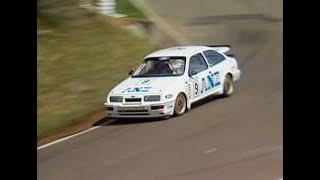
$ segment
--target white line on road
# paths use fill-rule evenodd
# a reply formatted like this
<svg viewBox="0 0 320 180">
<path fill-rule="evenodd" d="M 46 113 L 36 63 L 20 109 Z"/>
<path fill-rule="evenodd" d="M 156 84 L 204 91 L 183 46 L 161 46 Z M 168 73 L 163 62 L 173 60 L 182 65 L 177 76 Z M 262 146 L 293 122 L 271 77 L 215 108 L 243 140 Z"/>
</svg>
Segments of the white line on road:
<svg viewBox="0 0 320 180">
<path fill-rule="evenodd" d="M 104 123 L 99 126 L 92 127 L 88 129 L 72 135 L 68 136 L 65 137 L 52 142 L 48 143 L 37 148 L 37 150 L 39 150 L 52 145 L 66 140 L 72 138 L 76 136 L 78 136 L 82 134 L 84 134 L 91 131 L 96 129 L 104 125 L 107 125 L 112 123 L 116 120 L 114 119 L 111 120 Z"/>
<path fill-rule="evenodd" d="M 207 150 L 203 152 L 203 153 L 207 154 L 213 152 L 214 152 L 218 149 L 214 148 L 213 148 L 208 150 Z"/>
</svg>

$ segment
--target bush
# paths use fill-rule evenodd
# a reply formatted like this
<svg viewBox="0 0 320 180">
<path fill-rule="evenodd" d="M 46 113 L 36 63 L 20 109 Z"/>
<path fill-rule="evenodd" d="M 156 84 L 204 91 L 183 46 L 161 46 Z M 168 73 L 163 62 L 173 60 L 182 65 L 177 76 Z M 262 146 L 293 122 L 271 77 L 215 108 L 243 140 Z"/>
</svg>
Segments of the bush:
<svg viewBox="0 0 320 180">
<path fill-rule="evenodd" d="M 78 0 L 38 0 L 37 7 L 37 9 L 38 13 L 37 12 L 38 19 L 41 19 L 42 23 L 45 23 L 49 25 L 57 25 L 71 18 L 72 17 L 69 17 L 67 12 L 68 7 L 70 7 L 76 5 L 78 2 Z"/>
</svg>

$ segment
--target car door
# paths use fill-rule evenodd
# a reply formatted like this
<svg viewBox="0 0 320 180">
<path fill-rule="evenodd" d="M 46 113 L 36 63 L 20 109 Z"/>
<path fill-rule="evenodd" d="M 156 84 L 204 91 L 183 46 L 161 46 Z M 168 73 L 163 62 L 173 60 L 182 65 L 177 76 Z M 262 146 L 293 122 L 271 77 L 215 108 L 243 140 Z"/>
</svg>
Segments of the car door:
<svg viewBox="0 0 320 180">
<path fill-rule="evenodd" d="M 215 51 L 211 50 L 208 50 L 203 52 L 205 58 L 209 64 L 209 67 L 207 79 L 209 83 L 207 84 L 209 85 L 208 87 L 211 95 L 212 94 L 217 93 L 222 87 L 225 73 L 226 65 L 226 58 L 221 54 Z"/>
<path fill-rule="evenodd" d="M 188 75 L 189 73 L 189 82 L 191 82 L 191 91 L 192 93 L 191 98 L 191 102 L 194 102 L 204 97 L 208 94 L 206 87 L 205 78 L 208 73 L 208 69 L 209 67 L 206 61 L 201 53 L 198 53 L 190 57 L 189 64 Z"/>
</svg>

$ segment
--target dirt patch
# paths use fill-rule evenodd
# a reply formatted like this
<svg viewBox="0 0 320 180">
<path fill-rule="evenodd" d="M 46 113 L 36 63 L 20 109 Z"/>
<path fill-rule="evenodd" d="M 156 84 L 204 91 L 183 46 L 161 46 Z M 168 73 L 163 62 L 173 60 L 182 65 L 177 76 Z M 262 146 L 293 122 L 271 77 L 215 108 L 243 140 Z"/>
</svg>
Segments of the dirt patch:
<svg viewBox="0 0 320 180">
<path fill-rule="evenodd" d="M 124 17 L 120 18 L 110 18 L 109 20 L 112 24 L 117 25 L 127 25 L 138 24 L 136 23 L 142 24 L 146 26 L 150 26 L 152 23 L 152 21 L 146 19 L 140 18 Z"/>
<path fill-rule="evenodd" d="M 73 86 L 69 89 L 74 93 L 82 93 L 90 91 L 94 89 L 95 88 L 87 84 L 78 84 Z"/>
<path fill-rule="evenodd" d="M 54 141 L 73 134 L 80 132 L 103 123 L 107 121 L 108 120 L 106 117 L 106 113 L 104 109 L 100 109 L 100 110 L 95 111 L 81 118 L 81 120 L 77 123 L 73 125 L 67 127 L 54 134 L 39 138 L 37 141 L 37 145 L 38 147 L 43 145 Z"/>
</svg>

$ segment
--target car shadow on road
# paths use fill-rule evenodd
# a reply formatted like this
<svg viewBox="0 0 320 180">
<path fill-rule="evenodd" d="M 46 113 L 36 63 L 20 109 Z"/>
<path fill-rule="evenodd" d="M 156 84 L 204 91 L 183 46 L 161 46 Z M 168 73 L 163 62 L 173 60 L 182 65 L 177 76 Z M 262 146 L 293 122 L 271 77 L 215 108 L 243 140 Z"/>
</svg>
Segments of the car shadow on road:
<svg viewBox="0 0 320 180">
<path fill-rule="evenodd" d="M 102 119 L 93 124 L 93 126 L 106 126 L 123 125 L 137 124 L 144 123 L 151 123 L 163 121 L 167 120 L 169 118 L 163 117 L 165 118 L 116 118 L 118 119 L 106 117 Z"/>
<path fill-rule="evenodd" d="M 136 124 L 145 123 L 152 123 L 164 121 L 171 119 L 174 119 L 179 118 L 177 117 L 170 117 L 152 118 L 116 118 L 118 119 L 108 117 L 104 117 L 93 124 L 93 126 L 105 126 L 124 125 Z M 191 109 L 191 110 L 197 108 L 210 102 L 214 101 L 218 99 L 222 99 L 224 97 L 220 96 L 211 96 L 192 104 Z M 179 117 L 183 117 L 184 116 L 179 116 Z"/>
<path fill-rule="evenodd" d="M 191 105 L 191 110 L 202 106 L 203 105 L 207 104 L 208 103 L 216 100 L 226 98 L 220 95 L 213 95 L 215 96 L 210 96 L 196 102 Z"/>
</svg>

